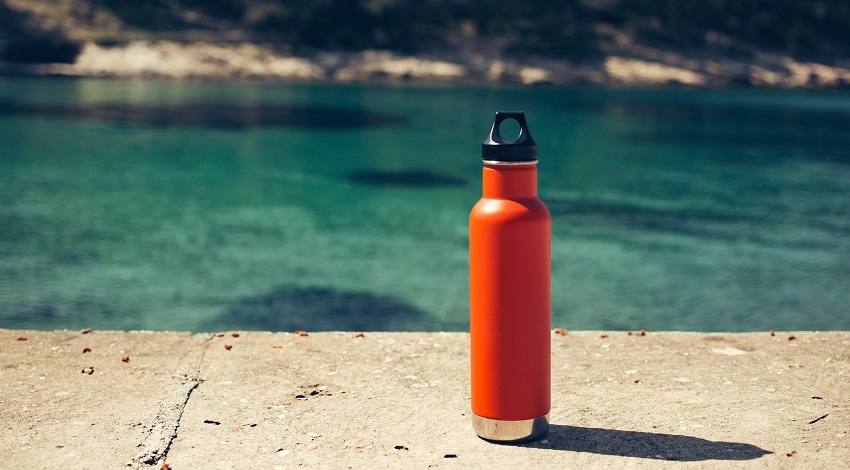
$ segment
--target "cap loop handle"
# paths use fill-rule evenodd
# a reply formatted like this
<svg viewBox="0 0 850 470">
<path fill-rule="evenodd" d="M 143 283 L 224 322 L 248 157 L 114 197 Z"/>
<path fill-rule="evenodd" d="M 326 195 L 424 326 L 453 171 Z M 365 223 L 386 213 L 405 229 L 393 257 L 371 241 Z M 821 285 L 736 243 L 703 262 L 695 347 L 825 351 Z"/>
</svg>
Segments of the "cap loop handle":
<svg viewBox="0 0 850 470">
<path fill-rule="evenodd" d="M 493 141 L 501 145 L 523 144 L 529 132 L 525 116 L 523 112 L 497 112 L 489 138 Z M 520 132 L 516 139 L 510 140 L 504 138 L 501 133 L 501 124 L 507 120 L 514 120 L 520 125 Z"/>
<path fill-rule="evenodd" d="M 489 134 L 482 144 L 482 159 L 486 161 L 503 162 L 537 162 L 537 145 L 529 130 L 524 112 L 497 112 Z M 516 121 L 520 127 L 520 132 L 515 140 L 505 140 L 500 131 L 500 127 L 503 122 L 510 119 Z"/>
</svg>

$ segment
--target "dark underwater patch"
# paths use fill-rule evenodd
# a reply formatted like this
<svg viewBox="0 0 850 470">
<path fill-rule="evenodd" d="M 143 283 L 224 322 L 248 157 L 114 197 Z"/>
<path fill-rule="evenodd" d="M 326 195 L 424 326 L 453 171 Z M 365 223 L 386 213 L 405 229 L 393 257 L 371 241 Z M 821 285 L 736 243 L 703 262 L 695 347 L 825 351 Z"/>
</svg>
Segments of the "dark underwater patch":
<svg viewBox="0 0 850 470">
<path fill-rule="evenodd" d="M 212 330 L 232 328 L 237 329 L 252 329 L 274 331 L 293 331 L 298 330 L 319 331 L 437 331 L 440 325 L 425 312 L 391 297 L 364 292 L 338 290 L 320 287 L 281 286 L 265 294 L 241 299 L 210 325 Z"/>
<path fill-rule="evenodd" d="M 803 129 L 795 133 L 782 133 L 776 132 L 769 135 L 746 133 L 725 133 L 714 130 L 669 130 L 661 128 L 647 131 L 628 131 L 621 134 L 623 140 L 633 142 L 643 142 L 653 145 L 670 145 L 707 148 L 714 145 L 717 149 L 715 159 L 740 163 L 742 159 L 736 152 L 726 156 L 724 152 L 729 147 L 763 148 L 770 151 L 764 161 L 774 165 L 778 158 L 788 158 L 789 149 L 793 149 L 793 158 L 823 161 L 838 164 L 850 164 L 850 155 L 846 150 L 850 145 L 850 139 L 845 134 L 816 132 L 805 133 Z M 752 164 L 756 161 L 753 156 L 746 161 Z"/>
<path fill-rule="evenodd" d="M 402 116 L 359 108 L 293 105 L 200 103 L 169 103 L 147 104 L 108 103 L 70 105 L 20 105 L 6 102 L 0 104 L 0 114 L 16 114 L 55 118 L 93 120 L 126 125 L 164 127 L 186 127 L 236 129 L 263 127 L 283 127 L 329 129 L 406 125 L 407 119 Z"/>
<path fill-rule="evenodd" d="M 596 201 L 562 200 L 552 198 L 544 200 L 554 220 L 563 219 L 569 224 L 577 224 L 589 226 L 611 226 L 637 230 L 695 234 L 706 237 L 715 236 L 725 236 L 726 232 L 732 231 L 741 224 L 755 223 L 755 221 L 735 215 L 695 209 L 657 209 L 630 204 Z"/>
<path fill-rule="evenodd" d="M 694 147 L 718 146 L 714 158 L 738 162 L 741 157 L 736 153 L 727 155 L 727 147 L 759 147 L 772 150 L 772 154 L 778 156 L 786 154 L 788 149 L 795 149 L 794 157 L 850 165 L 850 156 L 846 150 L 850 142 L 847 131 L 850 127 L 850 113 L 842 109 L 822 109 L 788 108 L 756 103 L 718 103 L 666 102 L 655 99 L 654 95 L 643 99 L 600 100 L 596 101 L 579 99 L 561 105 L 560 110 L 568 112 L 585 112 L 630 118 L 645 124 L 639 127 L 617 131 L 617 137 L 625 142 L 643 142 L 653 145 L 672 145 Z M 776 158 L 770 157 L 767 162 L 774 163 Z"/>
<path fill-rule="evenodd" d="M 444 173 L 433 172 L 426 170 L 410 170 L 392 171 L 370 170 L 361 170 L 348 173 L 348 179 L 352 182 L 377 186 L 396 186 L 419 187 L 450 186 L 465 186 L 468 182 L 460 177 Z"/>
<path fill-rule="evenodd" d="M 784 107 L 769 103 L 735 102 L 706 102 L 664 101 L 654 94 L 643 98 L 611 97 L 604 99 L 586 99 L 578 98 L 559 104 L 559 110 L 567 112 L 586 112 L 614 116 L 625 116 L 644 122 L 671 124 L 695 123 L 702 125 L 714 123 L 726 124 L 735 123 L 764 126 L 769 129 L 833 130 L 844 131 L 850 127 L 850 113 L 845 109 L 829 109 Z"/>
<path fill-rule="evenodd" d="M 552 198 L 544 200 L 553 217 L 576 215 L 583 216 L 601 216 L 614 219 L 639 221 L 644 220 L 655 220 L 686 221 L 690 220 L 707 221 L 734 221 L 741 220 L 740 217 L 703 210 L 693 209 L 663 209 L 640 206 L 626 203 L 595 201 L 571 200 Z"/>
<path fill-rule="evenodd" d="M 850 225 L 840 218 L 812 216 L 806 221 L 807 231 L 792 233 L 784 232 L 781 237 L 773 236 L 770 229 L 783 214 L 777 213 L 743 214 L 692 208 L 654 208 L 625 203 L 547 198 L 543 196 L 554 222 L 566 228 L 573 227 L 600 228 L 617 232 L 622 230 L 638 232 L 676 234 L 692 236 L 706 240 L 739 240 L 743 237 L 750 241 L 772 246 L 781 246 L 791 250 L 809 250 L 813 249 L 836 250 L 836 241 L 850 235 Z M 811 229 L 826 233 L 823 237 L 810 237 Z M 608 329 L 623 329 L 612 327 Z"/>
</svg>

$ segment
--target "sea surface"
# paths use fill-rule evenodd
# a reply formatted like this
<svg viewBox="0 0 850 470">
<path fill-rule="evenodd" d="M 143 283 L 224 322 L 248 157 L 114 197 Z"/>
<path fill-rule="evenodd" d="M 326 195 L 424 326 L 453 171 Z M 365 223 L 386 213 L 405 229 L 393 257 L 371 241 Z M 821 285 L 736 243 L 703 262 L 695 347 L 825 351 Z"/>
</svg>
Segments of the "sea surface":
<svg viewBox="0 0 850 470">
<path fill-rule="evenodd" d="M 535 88 L 315 85 L 0 77 L 0 327 L 48 329 L 257 330 L 464 330 L 468 328 L 468 213 L 480 195 L 480 147 L 496 111 L 524 111 L 540 149 L 540 195 L 553 214 L 553 326 L 569 329 L 731 331 L 803 330 L 850 330 L 850 93 L 771 91 L 650 91 L 589 88 Z"/>
</svg>

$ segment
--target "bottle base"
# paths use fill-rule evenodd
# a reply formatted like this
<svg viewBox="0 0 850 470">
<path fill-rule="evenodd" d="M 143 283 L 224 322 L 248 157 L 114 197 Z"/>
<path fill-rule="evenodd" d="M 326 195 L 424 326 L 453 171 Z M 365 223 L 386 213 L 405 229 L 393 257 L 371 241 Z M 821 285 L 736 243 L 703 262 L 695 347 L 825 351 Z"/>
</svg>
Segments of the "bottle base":
<svg viewBox="0 0 850 470">
<path fill-rule="evenodd" d="M 547 434 L 549 429 L 549 414 L 537 418 L 522 420 L 501 420 L 486 418 L 473 413 L 472 421 L 473 429 L 480 438 L 490 441 L 507 443 L 510 442 L 519 442 L 533 440 L 541 437 Z"/>
</svg>

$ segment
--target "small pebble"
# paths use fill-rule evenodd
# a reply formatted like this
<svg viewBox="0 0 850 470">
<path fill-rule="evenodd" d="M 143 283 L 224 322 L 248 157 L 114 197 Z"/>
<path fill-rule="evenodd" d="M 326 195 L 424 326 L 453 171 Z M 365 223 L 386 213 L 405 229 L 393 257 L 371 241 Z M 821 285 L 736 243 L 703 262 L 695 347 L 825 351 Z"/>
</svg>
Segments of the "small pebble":
<svg viewBox="0 0 850 470">
<path fill-rule="evenodd" d="M 24 336 L 20 336 L 16 338 L 16 341 L 27 341 L 27 337 Z"/>
<path fill-rule="evenodd" d="M 123 362 L 129 362 L 130 358 L 128 355 L 126 355 L 121 358 L 122 363 Z"/>
<path fill-rule="evenodd" d="M 231 336 L 235 338 L 236 338 L 240 337 L 240 333 L 231 333 Z"/>
<path fill-rule="evenodd" d="M 549 445 L 549 441 L 547 439 L 543 439 L 540 443 L 543 445 Z"/>
<path fill-rule="evenodd" d="M 228 344 L 225 344 L 224 347 L 226 350 L 230 350 L 232 349 L 232 345 Z"/>
<path fill-rule="evenodd" d="M 92 329 L 90 328 L 85 328 L 80 331 L 81 334 L 87 334 L 92 332 Z"/>
<path fill-rule="evenodd" d="M 85 367 L 81 372 L 88 375 L 92 375 L 94 371 L 93 367 Z"/>
<path fill-rule="evenodd" d="M 92 349 L 88 347 L 84 347 L 82 351 L 82 353 L 88 353 L 92 351 Z"/>
</svg>

